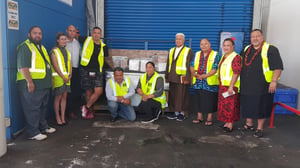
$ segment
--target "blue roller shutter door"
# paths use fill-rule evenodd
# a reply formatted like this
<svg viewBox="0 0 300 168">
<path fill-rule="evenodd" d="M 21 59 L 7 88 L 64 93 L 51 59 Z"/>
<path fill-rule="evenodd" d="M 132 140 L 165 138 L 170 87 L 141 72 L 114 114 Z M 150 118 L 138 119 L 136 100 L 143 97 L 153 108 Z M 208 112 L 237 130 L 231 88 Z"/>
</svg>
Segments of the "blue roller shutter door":
<svg viewBox="0 0 300 168">
<path fill-rule="evenodd" d="M 253 5 L 253 0 L 188 0 L 182 1 L 172 0 L 105 0 L 105 36 L 107 44 L 110 48 L 123 49 L 144 49 L 146 44 L 150 50 L 167 50 L 174 45 L 174 37 L 177 32 L 183 32 L 186 36 L 186 40 L 191 39 L 191 43 L 193 50 L 199 50 L 199 41 L 203 38 L 208 38 L 212 44 L 212 48 L 218 50 L 219 46 L 219 40 L 220 32 L 224 31 L 235 32 L 245 32 L 245 40 L 244 45 L 248 44 L 250 40 L 250 33 L 252 25 Z M 190 45 L 187 41 L 185 45 Z"/>
</svg>

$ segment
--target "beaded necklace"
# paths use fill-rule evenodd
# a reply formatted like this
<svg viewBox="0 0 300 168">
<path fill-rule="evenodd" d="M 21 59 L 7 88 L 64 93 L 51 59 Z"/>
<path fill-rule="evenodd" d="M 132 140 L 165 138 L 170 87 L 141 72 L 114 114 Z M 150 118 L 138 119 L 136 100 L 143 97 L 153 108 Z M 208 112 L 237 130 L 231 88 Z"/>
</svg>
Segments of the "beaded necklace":
<svg viewBox="0 0 300 168">
<path fill-rule="evenodd" d="M 252 44 L 251 44 L 246 53 L 245 58 L 244 64 L 247 66 L 250 66 L 255 58 L 261 50 L 263 46 L 264 42 L 263 42 L 259 49 L 257 50 L 251 59 L 249 63 L 247 63 L 247 59 L 251 49 L 253 46 Z"/>
<path fill-rule="evenodd" d="M 203 67 L 202 71 L 201 69 L 201 65 L 204 58 L 204 52 L 201 52 L 199 66 L 198 70 L 198 74 L 203 74 L 204 70 L 206 69 L 208 58 L 209 54 L 210 55 L 211 50 L 210 48 L 209 52 L 208 52 L 206 57 L 207 57 L 207 59 L 206 59 L 204 64 Z"/>
</svg>

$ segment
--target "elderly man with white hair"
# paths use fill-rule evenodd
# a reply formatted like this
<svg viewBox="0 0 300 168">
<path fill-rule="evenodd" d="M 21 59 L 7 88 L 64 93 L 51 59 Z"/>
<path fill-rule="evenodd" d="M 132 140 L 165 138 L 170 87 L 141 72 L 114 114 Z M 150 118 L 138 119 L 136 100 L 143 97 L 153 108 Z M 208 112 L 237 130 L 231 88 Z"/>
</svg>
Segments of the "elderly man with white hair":
<svg viewBox="0 0 300 168">
<path fill-rule="evenodd" d="M 166 69 L 166 75 L 165 73 L 166 82 L 169 82 L 169 92 L 168 103 L 170 112 L 171 111 L 175 113 L 171 116 L 168 116 L 168 119 L 175 119 L 178 121 L 184 121 L 186 113 L 189 107 L 189 85 L 191 78 L 191 74 L 189 66 L 190 62 L 193 57 L 193 51 L 188 47 L 184 46 L 185 39 L 185 35 L 182 33 L 177 33 L 175 41 L 176 46 L 170 49 Z"/>
</svg>

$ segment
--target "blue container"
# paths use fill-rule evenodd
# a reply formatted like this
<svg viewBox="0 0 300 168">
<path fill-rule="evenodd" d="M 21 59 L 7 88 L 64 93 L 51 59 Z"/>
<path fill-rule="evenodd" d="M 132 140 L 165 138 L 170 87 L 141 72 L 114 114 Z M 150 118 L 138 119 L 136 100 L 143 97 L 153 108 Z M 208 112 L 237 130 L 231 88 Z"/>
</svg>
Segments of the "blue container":
<svg viewBox="0 0 300 168">
<path fill-rule="evenodd" d="M 297 108 L 298 90 L 294 88 L 288 87 L 280 84 L 279 83 L 275 93 L 274 98 L 274 102 L 280 102 L 285 104 L 294 108 Z M 276 105 L 274 113 L 277 114 L 294 114 L 294 113 L 278 105 Z"/>
</svg>

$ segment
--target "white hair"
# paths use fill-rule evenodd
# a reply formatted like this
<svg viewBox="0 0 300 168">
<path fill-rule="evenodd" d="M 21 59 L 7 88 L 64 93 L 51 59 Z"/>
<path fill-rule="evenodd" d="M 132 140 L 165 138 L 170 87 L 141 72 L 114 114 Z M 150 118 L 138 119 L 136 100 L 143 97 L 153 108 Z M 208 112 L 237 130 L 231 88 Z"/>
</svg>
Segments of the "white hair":
<svg viewBox="0 0 300 168">
<path fill-rule="evenodd" d="M 177 33 L 175 37 L 180 35 L 184 37 L 185 39 L 185 35 L 182 33 Z"/>
</svg>

